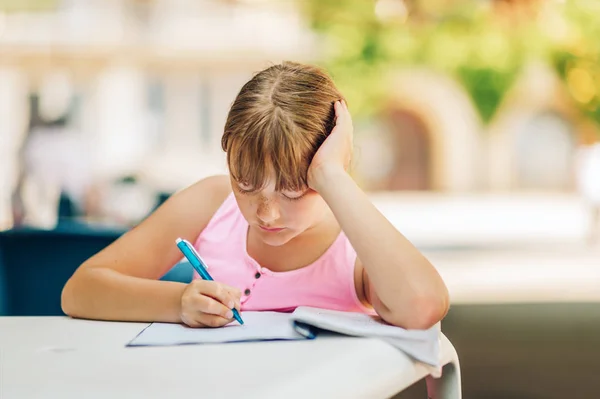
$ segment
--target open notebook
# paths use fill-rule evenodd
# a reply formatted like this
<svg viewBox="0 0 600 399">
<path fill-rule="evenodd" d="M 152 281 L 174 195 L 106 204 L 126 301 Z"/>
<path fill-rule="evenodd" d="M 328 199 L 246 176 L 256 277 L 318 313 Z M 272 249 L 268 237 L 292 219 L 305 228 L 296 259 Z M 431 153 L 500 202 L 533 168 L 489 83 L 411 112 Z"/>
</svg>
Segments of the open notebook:
<svg viewBox="0 0 600 399">
<path fill-rule="evenodd" d="M 314 339 L 321 330 L 353 336 L 381 338 L 416 359 L 433 366 L 440 366 L 440 323 L 427 330 L 408 330 L 386 324 L 375 317 L 363 314 L 328 310 L 308 307 L 299 307 L 293 313 L 265 312 L 243 312 L 244 326 L 234 323 L 221 328 L 212 329 L 204 328 L 190 328 L 179 324 L 153 323 L 145 329 L 128 344 L 128 346 L 160 346 L 190 344 L 235 342 L 249 341 Z"/>
</svg>

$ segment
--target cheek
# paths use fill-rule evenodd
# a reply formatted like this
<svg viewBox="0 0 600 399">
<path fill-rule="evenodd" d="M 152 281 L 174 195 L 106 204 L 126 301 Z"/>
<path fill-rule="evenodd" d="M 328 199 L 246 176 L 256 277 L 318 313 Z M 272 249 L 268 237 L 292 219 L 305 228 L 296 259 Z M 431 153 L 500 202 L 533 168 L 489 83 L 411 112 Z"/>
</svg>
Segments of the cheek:
<svg viewBox="0 0 600 399">
<path fill-rule="evenodd" d="M 286 219 L 292 222 L 296 225 L 306 227 L 312 225 L 323 217 L 326 209 L 326 204 L 319 198 L 308 198 L 305 200 L 296 201 L 284 207 L 285 211 Z"/>
<path fill-rule="evenodd" d="M 252 213 L 253 211 L 253 203 L 252 199 L 248 196 L 241 195 L 236 193 L 234 193 L 238 206 L 240 210 L 244 217 L 248 218 Z"/>
</svg>

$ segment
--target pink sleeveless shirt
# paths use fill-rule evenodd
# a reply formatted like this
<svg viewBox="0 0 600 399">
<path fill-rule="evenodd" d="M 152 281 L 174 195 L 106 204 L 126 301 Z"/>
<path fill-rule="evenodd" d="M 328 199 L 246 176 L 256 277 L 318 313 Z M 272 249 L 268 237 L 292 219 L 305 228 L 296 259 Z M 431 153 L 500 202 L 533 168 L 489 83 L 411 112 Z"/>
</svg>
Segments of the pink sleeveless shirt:
<svg viewBox="0 0 600 399">
<path fill-rule="evenodd" d="M 358 299 L 354 283 L 354 267 L 356 259 L 356 253 L 343 231 L 321 257 L 312 264 L 295 270 L 284 272 L 274 272 L 258 264 L 247 252 L 247 234 L 249 225 L 241 213 L 234 196 L 230 194 L 214 215 L 207 226 L 196 240 L 195 247 L 208 265 L 208 271 L 215 280 L 240 289 L 242 293 L 241 304 L 242 310 L 266 310 L 291 311 L 300 306 L 310 306 L 337 310 L 372 313 L 372 309 L 362 304 Z"/>
</svg>

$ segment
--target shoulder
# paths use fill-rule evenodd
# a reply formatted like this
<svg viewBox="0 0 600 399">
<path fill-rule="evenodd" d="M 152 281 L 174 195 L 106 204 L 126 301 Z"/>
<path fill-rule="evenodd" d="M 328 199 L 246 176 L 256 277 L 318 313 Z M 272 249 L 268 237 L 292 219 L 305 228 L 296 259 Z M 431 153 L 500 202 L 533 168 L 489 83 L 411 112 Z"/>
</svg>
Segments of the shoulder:
<svg viewBox="0 0 600 399">
<path fill-rule="evenodd" d="M 189 194 L 195 198 L 200 197 L 208 201 L 207 205 L 212 205 L 218 208 L 232 191 L 229 175 L 215 175 L 202 179 L 186 189 L 185 191 L 189 191 Z"/>
<path fill-rule="evenodd" d="M 190 225 L 190 232 L 194 235 L 200 233 L 194 229 L 203 229 L 231 192 L 231 187 L 229 177 L 225 175 L 218 175 L 205 178 L 174 194 L 165 203 L 162 207 L 157 210 L 155 218 L 167 219 L 172 223 L 178 223 L 182 225 Z"/>
<path fill-rule="evenodd" d="M 231 189 L 228 176 L 214 176 L 202 180 L 174 194 L 169 198 L 155 211 L 144 220 L 106 248 L 85 262 L 86 267 L 102 266 L 111 268 L 132 276 L 158 278 L 164 274 L 168 268 L 181 259 L 181 254 L 173 243 L 179 237 L 184 238 L 190 241 L 195 240 L 203 230 L 219 207 L 225 201 Z"/>
</svg>

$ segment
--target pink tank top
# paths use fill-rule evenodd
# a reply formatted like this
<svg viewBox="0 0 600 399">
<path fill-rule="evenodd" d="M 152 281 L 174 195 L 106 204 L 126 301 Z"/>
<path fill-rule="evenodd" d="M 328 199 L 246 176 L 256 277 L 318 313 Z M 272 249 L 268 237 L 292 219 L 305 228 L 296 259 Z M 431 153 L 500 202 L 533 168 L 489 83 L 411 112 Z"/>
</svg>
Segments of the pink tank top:
<svg viewBox="0 0 600 399">
<path fill-rule="evenodd" d="M 195 247 L 208 265 L 208 271 L 215 280 L 240 289 L 242 293 L 241 304 L 242 310 L 266 310 L 291 311 L 300 306 L 309 306 L 336 310 L 372 313 L 372 309 L 359 302 L 354 283 L 354 270 L 356 254 L 343 231 L 321 257 L 313 263 L 300 269 L 284 272 L 274 272 L 258 264 L 247 252 L 247 240 L 248 224 L 240 211 L 234 196 L 230 194 L 214 215 L 207 226 L 196 240 Z"/>
</svg>

